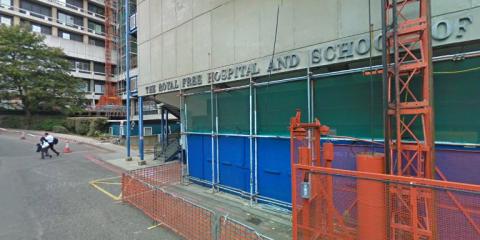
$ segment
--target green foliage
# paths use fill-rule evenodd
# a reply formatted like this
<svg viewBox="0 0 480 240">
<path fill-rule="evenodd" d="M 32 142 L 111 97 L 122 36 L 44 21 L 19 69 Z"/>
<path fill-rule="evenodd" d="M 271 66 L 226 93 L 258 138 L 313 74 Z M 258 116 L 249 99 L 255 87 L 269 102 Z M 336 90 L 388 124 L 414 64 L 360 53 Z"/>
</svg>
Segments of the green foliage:
<svg viewBox="0 0 480 240">
<path fill-rule="evenodd" d="M 30 116 L 32 112 L 47 111 L 60 111 L 67 113 L 81 111 L 82 94 L 79 89 L 80 89 L 81 80 L 70 76 L 70 62 L 66 59 L 62 50 L 58 48 L 52 48 L 43 43 L 44 36 L 31 32 L 23 26 L 0 26 L 0 89 L 9 91 L 0 91 L 0 99 L 5 100 L 21 99 L 26 116 Z"/>
<path fill-rule="evenodd" d="M 87 118 L 77 118 L 77 119 L 75 122 L 75 133 L 82 135 L 86 135 L 89 131 L 90 125 L 90 120 Z"/>
<path fill-rule="evenodd" d="M 86 134 L 89 136 L 97 136 L 102 132 L 104 131 L 107 125 L 107 119 L 105 118 L 95 118 L 90 121 L 89 132 Z"/>
<path fill-rule="evenodd" d="M 106 118 L 98 117 L 75 117 L 73 118 L 68 118 L 65 123 L 66 128 L 71 131 L 75 133 L 80 135 L 95 136 L 104 131 L 107 125 L 107 120 Z"/>
<path fill-rule="evenodd" d="M 55 126 L 61 126 L 65 124 L 65 117 L 60 115 L 58 116 L 44 115 L 38 116 L 34 116 L 35 121 L 33 121 L 30 123 L 26 117 L 21 115 L 11 115 L 1 118 L 1 126 L 3 127 L 21 129 L 41 130 L 44 131 L 52 131 Z"/>
<path fill-rule="evenodd" d="M 69 133 L 69 132 L 66 127 L 57 125 L 55 126 L 53 126 L 51 131 L 57 133 Z"/>
</svg>

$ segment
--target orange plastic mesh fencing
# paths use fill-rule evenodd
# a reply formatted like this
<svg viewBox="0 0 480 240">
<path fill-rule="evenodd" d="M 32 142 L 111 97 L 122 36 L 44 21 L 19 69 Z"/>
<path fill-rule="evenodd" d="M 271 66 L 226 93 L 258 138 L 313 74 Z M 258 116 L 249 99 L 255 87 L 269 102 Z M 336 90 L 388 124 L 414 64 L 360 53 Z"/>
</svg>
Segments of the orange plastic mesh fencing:
<svg viewBox="0 0 480 240">
<path fill-rule="evenodd" d="M 132 176 L 136 179 L 154 186 L 161 186 L 163 185 L 177 183 L 181 181 L 181 164 L 177 162 L 169 163 L 157 166 L 144 168 L 130 171 L 129 170 L 128 175 Z"/>
<path fill-rule="evenodd" d="M 260 234 L 253 229 L 235 220 L 222 216 L 220 219 L 220 230 L 219 239 L 222 240 L 267 240 L 271 238 L 269 238 Z"/>
<path fill-rule="evenodd" d="M 253 229 L 234 220 L 224 217 L 216 217 L 215 212 L 171 193 L 166 190 L 166 186 L 180 182 L 181 164 L 175 163 L 126 172 L 122 174 L 122 200 L 134 206 L 139 209 L 152 219 L 167 227 L 186 239 L 201 240 L 221 239 L 243 240 L 270 239 L 259 234 Z"/>
<path fill-rule="evenodd" d="M 129 203 L 139 209 L 152 219 L 162 224 L 187 239 L 200 240 L 208 240 L 212 239 L 212 220 L 214 213 L 211 211 L 165 191 L 162 187 L 169 184 L 180 182 L 180 164 L 167 164 L 159 166 L 131 171 L 122 175 L 122 197 L 123 201 Z"/>
<path fill-rule="evenodd" d="M 297 188 L 305 192 L 298 191 L 296 195 L 297 204 L 294 210 L 297 215 L 297 222 L 294 222 L 294 228 L 297 228 L 297 239 L 365 239 L 423 240 L 438 239 L 443 240 L 458 239 L 467 240 L 480 239 L 480 192 L 476 186 L 459 184 L 455 183 L 450 184 L 432 180 L 424 180 L 390 177 L 383 175 L 377 178 L 373 175 L 343 170 L 331 170 L 324 168 L 309 169 L 301 166 L 297 171 L 297 176 L 307 175 L 309 179 L 310 191 L 303 180 L 297 181 Z"/>
</svg>

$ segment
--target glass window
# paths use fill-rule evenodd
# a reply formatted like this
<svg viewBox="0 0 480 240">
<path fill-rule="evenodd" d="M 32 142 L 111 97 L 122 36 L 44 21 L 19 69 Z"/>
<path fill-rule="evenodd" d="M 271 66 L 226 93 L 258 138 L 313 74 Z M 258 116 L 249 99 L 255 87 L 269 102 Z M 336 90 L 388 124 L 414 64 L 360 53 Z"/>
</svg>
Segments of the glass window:
<svg viewBox="0 0 480 240">
<path fill-rule="evenodd" d="M 104 63 L 95 62 L 94 65 L 94 72 L 96 73 L 100 73 L 104 74 L 105 72 L 105 67 Z"/>
<path fill-rule="evenodd" d="M 96 46 L 103 47 L 105 47 L 105 40 L 101 39 L 98 39 L 90 37 L 89 40 L 89 44 Z"/>
<path fill-rule="evenodd" d="M 104 84 L 95 83 L 94 89 L 95 93 L 104 93 Z"/>
<path fill-rule="evenodd" d="M 88 27 L 90 31 L 92 31 L 97 34 L 103 34 L 104 32 L 104 25 L 102 25 L 102 24 L 91 21 L 88 22 Z"/>
<path fill-rule="evenodd" d="M 37 25 L 32 24 L 32 31 L 37 33 L 41 33 L 41 27 Z"/>
<path fill-rule="evenodd" d="M 12 0 L 0 0 L 0 6 L 5 7 L 11 7 L 12 5 Z"/>
<path fill-rule="evenodd" d="M 44 18 L 45 16 L 49 17 L 53 16 L 51 14 L 51 8 L 46 6 L 41 5 L 30 1 L 24 0 L 20 2 L 20 8 L 24 9 L 23 10 L 22 12 L 28 11 L 33 16 L 41 18 Z"/>
<path fill-rule="evenodd" d="M 8 26 L 11 26 L 12 24 L 12 19 L 11 17 L 1 16 L 0 17 L 0 24 Z"/>
<path fill-rule="evenodd" d="M 76 65 L 76 67 L 79 71 L 84 72 L 90 72 L 90 63 L 89 61 L 77 60 Z"/>
<path fill-rule="evenodd" d="M 28 22 L 30 21 L 21 20 L 21 25 L 22 25 L 29 29 L 33 32 L 47 35 L 51 35 L 52 34 L 52 30 L 51 27 L 36 23 Z"/>
<path fill-rule="evenodd" d="M 58 36 L 65 39 L 81 42 L 83 42 L 83 38 L 82 35 L 69 32 L 63 31 L 64 30 L 59 30 Z"/>
<path fill-rule="evenodd" d="M 90 92 L 90 80 L 86 79 L 82 81 L 80 86 L 79 89 L 80 91 L 85 92 Z"/>
<path fill-rule="evenodd" d="M 62 32 L 61 35 L 62 38 L 70 40 L 70 34 L 65 32 Z"/>
<path fill-rule="evenodd" d="M 64 24 L 68 26 L 75 27 L 77 28 L 83 26 L 83 20 L 81 17 L 75 16 L 61 12 L 58 12 L 57 17 L 58 18 L 58 22 Z"/>
<path fill-rule="evenodd" d="M 152 127 L 144 127 L 144 136 L 151 136 L 153 135 L 152 131 Z"/>
<path fill-rule="evenodd" d="M 104 16 L 105 10 L 104 12 L 104 7 L 101 7 L 91 3 L 89 3 L 88 8 L 88 10 L 90 13 L 99 15 Z"/>
</svg>

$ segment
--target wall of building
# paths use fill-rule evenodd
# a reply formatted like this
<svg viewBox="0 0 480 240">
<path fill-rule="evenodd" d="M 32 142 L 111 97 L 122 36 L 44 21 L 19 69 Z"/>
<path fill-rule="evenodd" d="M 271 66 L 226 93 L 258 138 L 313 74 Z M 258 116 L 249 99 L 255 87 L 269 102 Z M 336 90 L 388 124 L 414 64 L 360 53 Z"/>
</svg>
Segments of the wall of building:
<svg viewBox="0 0 480 240">
<path fill-rule="evenodd" d="M 279 3 L 279 19 L 275 52 L 278 57 L 289 57 L 296 54 L 296 61 L 285 59 L 288 66 L 272 70 L 273 74 L 307 67 L 307 65 L 318 66 L 367 58 L 370 48 L 374 55 L 379 55 L 381 46 L 369 47 L 369 25 L 368 0 L 299 0 L 269 1 L 240 0 L 220 1 L 198 1 L 186 0 L 178 1 L 138 0 L 138 18 L 139 84 L 139 95 L 145 95 L 196 87 L 202 85 L 209 85 L 209 79 L 218 82 L 225 82 L 248 78 L 248 74 L 237 71 L 237 67 L 248 67 L 252 64 L 256 64 L 251 74 L 257 76 L 269 74 L 268 70 L 274 45 L 277 7 Z M 445 45 L 453 42 L 474 40 L 480 36 L 476 20 L 480 17 L 479 2 L 470 0 L 459 0 L 453 4 L 447 0 L 434 0 L 432 4 L 435 45 Z M 380 0 L 372 0 L 371 15 L 375 38 L 374 43 L 379 43 L 380 15 Z"/>
<path fill-rule="evenodd" d="M 355 154 L 364 151 L 384 151 L 358 141 L 339 136 L 378 140 L 383 138 L 381 76 L 366 77 L 356 68 L 369 66 L 369 56 L 380 56 L 380 0 L 372 0 L 373 46 L 370 46 L 369 29 L 368 0 L 295 0 L 273 1 L 236 0 L 224 1 L 170 1 L 138 0 L 139 95 L 156 94 L 157 99 L 179 106 L 182 110 L 183 131 L 186 137 L 183 142 L 187 155 L 189 177 L 192 181 L 212 185 L 266 202 L 287 206 L 290 201 L 290 147 L 288 127 L 290 118 L 294 116 L 296 109 L 302 109 L 304 122 L 309 114 L 331 127 L 336 150 L 334 166 L 345 169 L 355 169 Z M 480 145 L 478 116 L 472 116 L 472 106 L 478 105 L 475 92 L 478 58 L 464 60 L 458 58 L 435 62 L 435 107 L 437 142 L 437 163 L 449 180 L 473 183 L 480 183 L 471 166 L 480 166 L 480 156 L 477 152 Z M 436 56 L 479 50 L 479 33 L 480 2 L 469 0 L 450 1 L 446 0 L 432 0 L 432 33 Z M 221 92 L 208 92 L 211 83 L 220 88 L 233 86 L 235 81 L 251 78 L 256 82 L 269 82 L 297 77 L 296 81 L 266 84 Z M 278 31 L 273 61 L 274 65 L 270 66 L 275 36 L 277 4 L 280 4 Z M 179 97 L 178 90 L 188 90 L 186 95 Z M 339 74 L 341 69 L 352 72 Z M 327 72 L 333 75 L 320 75 Z M 307 74 L 307 68 L 313 75 Z"/>
</svg>

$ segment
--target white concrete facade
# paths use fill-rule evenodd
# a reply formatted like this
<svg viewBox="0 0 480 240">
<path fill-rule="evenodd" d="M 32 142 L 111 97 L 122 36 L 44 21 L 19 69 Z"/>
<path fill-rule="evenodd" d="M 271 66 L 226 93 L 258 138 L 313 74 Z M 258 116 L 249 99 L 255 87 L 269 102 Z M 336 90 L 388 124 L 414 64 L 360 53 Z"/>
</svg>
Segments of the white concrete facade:
<svg viewBox="0 0 480 240">
<path fill-rule="evenodd" d="M 72 75 L 76 77 L 84 79 L 88 85 L 85 97 L 94 103 L 102 93 L 96 91 L 96 85 L 103 84 L 105 77 L 101 65 L 105 65 L 105 48 L 102 46 L 105 40 L 104 32 L 97 29 L 92 29 L 91 24 L 92 22 L 103 29 L 104 23 L 104 15 L 98 12 L 92 11 L 93 6 L 100 11 L 104 9 L 104 0 L 77 0 L 73 1 L 49 0 L 4 0 L 0 2 L 0 16 L 10 19 L 12 25 L 18 25 L 24 23 L 30 23 L 34 32 L 33 25 L 45 36 L 45 42 L 48 46 L 62 48 L 67 57 L 73 61 L 79 61 L 83 63 L 83 69 L 76 66 L 72 70 Z M 28 3 L 35 4 L 44 10 L 47 14 L 40 13 L 38 9 L 34 10 L 25 8 Z M 117 52 L 112 51 L 112 59 L 116 66 L 118 59 Z M 65 19 L 60 19 L 60 12 L 71 17 L 65 23 Z M 76 34 L 76 39 L 67 39 Z M 117 81 L 120 77 L 114 77 L 113 80 Z M 73 24 L 73 18 L 78 20 Z M 61 34 L 67 33 L 67 37 Z M 84 69 L 88 66 L 88 70 Z"/>
<path fill-rule="evenodd" d="M 139 71 L 139 95 L 147 95 L 177 91 L 183 89 L 209 85 L 210 73 L 218 73 L 218 79 L 224 70 L 227 75 L 221 81 L 233 81 L 247 78 L 235 72 L 229 77 L 228 70 L 244 65 L 256 64 L 253 72 L 258 71 L 257 76 L 266 75 L 274 46 L 277 6 L 279 6 L 278 30 L 275 51 L 275 57 L 296 55 L 300 62 L 293 67 L 279 70 L 273 73 L 319 66 L 368 58 L 366 48 L 369 43 L 369 0 L 175 0 L 137 0 L 137 12 Z M 434 46 L 471 41 L 480 39 L 480 0 L 432 0 L 432 19 L 434 31 Z M 371 0 L 371 18 L 376 42 L 380 42 L 381 16 L 380 0 Z M 312 63 L 315 49 L 322 51 L 316 55 L 322 58 L 316 65 Z M 371 46 L 374 56 L 380 55 L 381 46 Z M 191 79 L 200 76 L 200 82 Z M 193 84 L 186 84 L 190 79 Z"/>
</svg>

